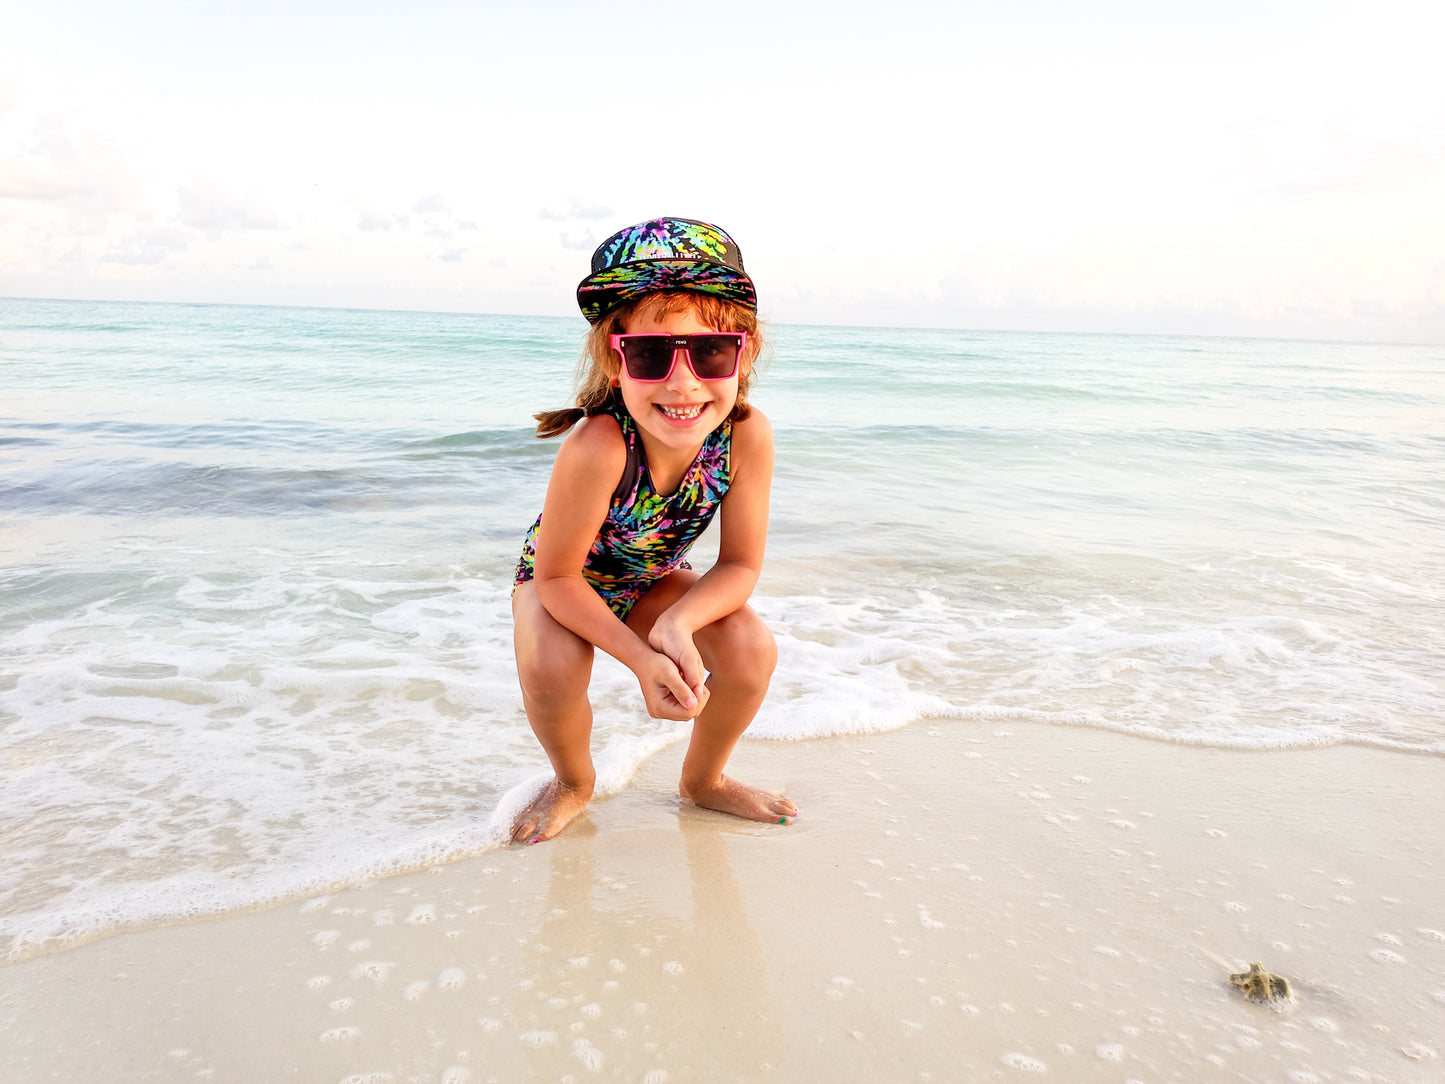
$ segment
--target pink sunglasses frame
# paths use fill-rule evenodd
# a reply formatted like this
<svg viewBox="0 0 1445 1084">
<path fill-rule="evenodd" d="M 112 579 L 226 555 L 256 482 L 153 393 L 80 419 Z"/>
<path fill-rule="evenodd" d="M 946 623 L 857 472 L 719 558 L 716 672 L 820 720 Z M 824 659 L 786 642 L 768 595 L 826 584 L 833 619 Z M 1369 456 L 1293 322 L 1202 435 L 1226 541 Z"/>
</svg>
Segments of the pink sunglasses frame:
<svg viewBox="0 0 1445 1084">
<path fill-rule="evenodd" d="M 634 338 L 667 339 L 672 340 L 675 346 L 672 356 L 672 362 L 667 371 L 662 377 L 650 380 L 635 377 L 628 371 L 629 380 L 639 383 L 662 383 L 670 379 L 675 369 L 678 349 L 685 354 L 688 367 L 696 379 L 707 382 L 731 379 L 737 375 L 748 340 L 748 332 L 702 332 L 697 335 L 736 335 L 740 339 L 737 356 L 732 371 L 724 376 L 714 377 L 704 377 L 698 374 L 692 363 L 690 344 L 695 335 L 673 335 L 662 333 L 641 334 L 613 333 L 609 335 L 609 345 L 622 359 L 622 366 L 626 370 L 626 360 L 621 344 L 623 339 Z"/>
</svg>

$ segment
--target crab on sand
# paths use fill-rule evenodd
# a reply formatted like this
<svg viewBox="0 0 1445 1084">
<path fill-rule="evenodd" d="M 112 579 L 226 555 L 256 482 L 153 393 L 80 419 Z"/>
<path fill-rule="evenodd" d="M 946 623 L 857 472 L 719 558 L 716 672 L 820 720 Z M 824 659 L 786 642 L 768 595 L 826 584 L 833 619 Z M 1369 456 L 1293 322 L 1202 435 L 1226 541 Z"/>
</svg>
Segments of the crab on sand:
<svg viewBox="0 0 1445 1084">
<path fill-rule="evenodd" d="M 1230 983 L 1234 986 L 1241 988 L 1247 999 L 1264 1002 L 1292 998 L 1292 993 L 1289 981 L 1284 977 L 1265 970 L 1259 962 L 1251 962 L 1249 971 L 1230 975 Z"/>
</svg>

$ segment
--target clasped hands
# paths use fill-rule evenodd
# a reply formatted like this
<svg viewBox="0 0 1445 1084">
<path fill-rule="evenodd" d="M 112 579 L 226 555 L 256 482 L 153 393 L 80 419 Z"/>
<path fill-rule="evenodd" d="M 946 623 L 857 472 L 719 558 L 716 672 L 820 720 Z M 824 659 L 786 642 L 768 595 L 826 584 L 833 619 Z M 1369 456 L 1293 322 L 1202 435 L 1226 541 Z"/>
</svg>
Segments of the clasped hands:
<svg viewBox="0 0 1445 1084">
<path fill-rule="evenodd" d="M 653 654 L 636 672 L 650 717 L 687 722 L 700 714 L 710 698 L 710 691 L 705 683 L 706 671 L 689 631 L 668 621 L 665 614 L 654 623 L 647 642 Z"/>
</svg>

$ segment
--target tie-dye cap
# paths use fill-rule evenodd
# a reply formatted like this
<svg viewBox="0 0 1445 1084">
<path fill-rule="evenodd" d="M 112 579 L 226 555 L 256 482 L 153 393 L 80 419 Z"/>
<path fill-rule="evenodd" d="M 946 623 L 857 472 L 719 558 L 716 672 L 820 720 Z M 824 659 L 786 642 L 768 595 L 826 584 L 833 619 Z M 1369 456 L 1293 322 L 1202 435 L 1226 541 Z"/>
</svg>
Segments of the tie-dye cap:
<svg viewBox="0 0 1445 1084">
<path fill-rule="evenodd" d="M 577 301 L 589 323 L 595 324 L 616 305 L 653 291 L 687 290 L 711 294 L 756 309 L 756 289 L 744 269 L 740 251 L 730 236 L 717 226 L 702 221 L 663 216 L 625 228 L 605 240 L 592 256 L 591 273 L 577 287 Z"/>
</svg>

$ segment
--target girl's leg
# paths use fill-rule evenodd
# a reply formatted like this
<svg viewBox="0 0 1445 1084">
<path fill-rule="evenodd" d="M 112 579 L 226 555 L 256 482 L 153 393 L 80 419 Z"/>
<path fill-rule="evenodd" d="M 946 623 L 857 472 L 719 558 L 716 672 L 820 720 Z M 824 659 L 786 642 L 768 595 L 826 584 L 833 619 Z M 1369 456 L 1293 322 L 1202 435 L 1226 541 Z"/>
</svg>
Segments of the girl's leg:
<svg viewBox="0 0 1445 1084">
<path fill-rule="evenodd" d="M 592 715 L 588 692 L 594 653 L 593 646 L 557 622 L 539 602 L 533 583 L 520 584 L 513 596 L 514 645 L 524 706 L 531 728 L 546 752 L 554 772 L 554 779 L 514 820 L 512 842 L 535 842 L 552 838 L 585 808 L 595 786 L 595 772 L 590 753 Z"/>
<path fill-rule="evenodd" d="M 692 736 L 683 764 L 679 793 L 695 804 L 753 820 L 783 824 L 797 815 L 797 807 L 787 797 L 744 784 L 722 774 L 733 750 L 764 700 L 776 661 L 776 644 L 769 630 L 752 608 L 745 606 L 695 633 L 693 639 L 708 671 L 709 702 L 694 721 Z M 685 593 L 700 576 L 696 571 L 682 570 L 659 582 L 635 605 L 627 623 L 645 639 L 655 620 Z"/>
</svg>

